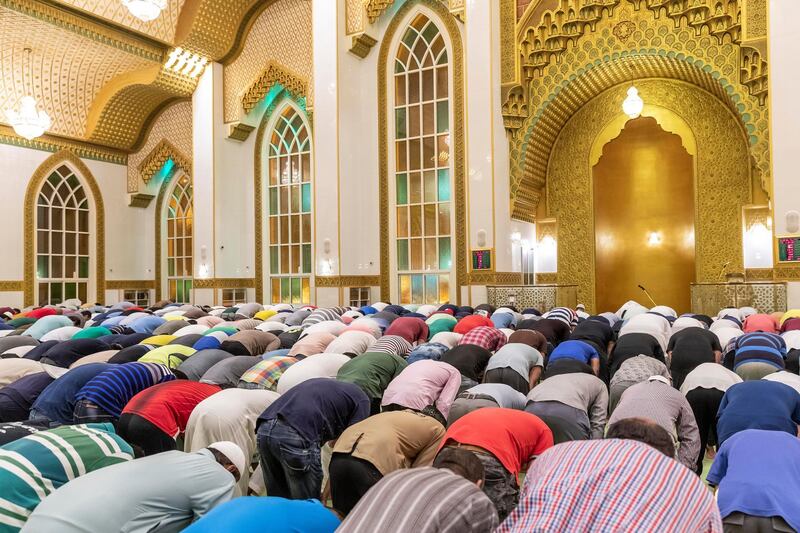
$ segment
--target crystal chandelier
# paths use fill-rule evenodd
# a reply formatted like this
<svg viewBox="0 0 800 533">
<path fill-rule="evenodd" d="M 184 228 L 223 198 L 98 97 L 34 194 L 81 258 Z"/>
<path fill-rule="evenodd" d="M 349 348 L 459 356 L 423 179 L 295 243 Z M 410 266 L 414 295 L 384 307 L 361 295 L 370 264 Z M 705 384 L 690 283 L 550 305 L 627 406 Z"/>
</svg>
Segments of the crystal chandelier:
<svg viewBox="0 0 800 533">
<path fill-rule="evenodd" d="M 9 123 L 17 134 L 29 140 L 32 140 L 44 134 L 50 127 L 52 123 L 48 114 L 44 111 L 37 111 L 37 103 L 29 86 L 29 93 L 20 99 L 19 110 L 10 109 L 6 110 L 6 116 Z M 30 70 L 30 60 L 31 48 L 26 48 L 25 50 L 28 61 L 28 69 L 23 64 L 23 87 L 25 84 L 25 70 Z M 29 78 L 31 74 L 29 71 Z"/>
<path fill-rule="evenodd" d="M 639 96 L 638 91 L 635 86 L 631 86 L 627 92 L 627 97 L 624 101 L 622 107 L 624 113 L 632 119 L 639 117 L 643 111 L 644 103 L 641 97 Z"/>
<path fill-rule="evenodd" d="M 149 22 L 155 20 L 166 7 L 166 0 L 120 0 L 135 17 L 145 22 Z"/>
</svg>

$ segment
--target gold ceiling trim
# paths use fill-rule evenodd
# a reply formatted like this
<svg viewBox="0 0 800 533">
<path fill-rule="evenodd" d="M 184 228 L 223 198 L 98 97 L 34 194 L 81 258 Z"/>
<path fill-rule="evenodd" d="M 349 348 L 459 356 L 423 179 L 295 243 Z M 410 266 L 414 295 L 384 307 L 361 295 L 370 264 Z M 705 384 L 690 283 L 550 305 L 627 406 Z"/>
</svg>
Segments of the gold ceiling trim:
<svg viewBox="0 0 800 533">
<path fill-rule="evenodd" d="M 276 84 L 280 84 L 295 99 L 306 99 L 308 91 L 308 81 L 274 61 L 270 61 L 259 77 L 245 92 L 242 98 L 241 104 L 245 114 L 253 110 L 264 97 Z"/>
<path fill-rule="evenodd" d="M 406 15 L 417 6 L 424 6 L 434 12 L 442 23 L 453 51 L 451 65 L 453 80 L 452 95 L 453 117 L 451 131 L 452 144 L 455 222 L 455 251 L 456 283 L 454 289 L 457 303 L 461 302 L 461 288 L 469 284 L 469 273 L 467 263 L 467 234 L 466 167 L 464 54 L 461 34 L 455 18 L 444 4 L 437 0 L 410 0 L 399 9 L 389 24 L 383 38 L 378 59 L 378 120 L 380 228 L 380 246 L 381 298 L 388 302 L 391 294 L 390 271 L 390 246 L 389 221 L 390 210 L 389 201 L 389 170 L 388 147 L 389 139 L 388 90 L 387 73 L 391 43 Z"/>
<path fill-rule="evenodd" d="M 313 279 L 315 288 L 338 288 L 361 287 L 373 287 L 380 286 L 380 275 L 370 276 L 353 276 L 343 275 L 341 276 L 315 276 Z"/>
<path fill-rule="evenodd" d="M 34 246 L 36 229 L 34 217 L 37 199 L 42 182 L 57 168 L 63 164 L 71 166 L 83 183 L 87 185 L 94 202 L 95 216 L 95 260 L 96 272 L 95 277 L 96 301 L 105 300 L 105 209 L 102 194 L 96 180 L 90 170 L 80 158 L 68 150 L 64 150 L 54 154 L 45 160 L 36 170 L 27 185 L 24 204 L 24 306 L 35 305 L 36 262 Z"/>
<path fill-rule="evenodd" d="M 0 124 L 0 143 L 15 146 L 48 152 L 55 153 L 65 150 L 75 153 L 79 158 L 107 162 L 126 166 L 129 157 L 125 152 L 82 141 L 68 139 L 53 135 L 47 134 L 32 140 L 25 139 L 16 134 L 10 126 Z"/>
<path fill-rule="evenodd" d="M 179 99 L 191 97 L 199 81 L 161 67 L 120 76 L 108 84 L 96 99 L 90 112 L 86 135 L 91 141 L 125 150 L 134 151 L 140 147 L 151 124 L 164 108 Z"/>
<path fill-rule="evenodd" d="M 138 168 L 143 182 L 148 184 L 152 177 L 162 169 L 167 160 L 172 159 L 176 166 L 182 169 L 188 174 L 192 175 L 192 163 L 171 142 L 166 139 L 162 139 L 153 149 L 140 164 Z"/>
<path fill-rule="evenodd" d="M 81 36 L 154 62 L 162 62 L 167 46 L 123 28 L 95 20 L 87 15 L 81 16 L 62 6 L 39 0 L 0 0 L 0 6 L 7 8 L 37 19 L 62 29 L 68 30 Z"/>
<path fill-rule="evenodd" d="M 258 14 L 259 4 L 264 3 L 260 0 L 196 0 L 186 2 L 181 12 L 176 29 L 175 40 L 176 45 L 211 60 L 216 61 L 227 57 L 240 41 L 244 41 L 245 37 L 240 34 L 248 28 L 246 17 Z"/>
<path fill-rule="evenodd" d="M 155 289 L 155 284 L 153 280 L 106 280 L 106 290 L 146 290 Z"/>
<path fill-rule="evenodd" d="M 345 7 L 345 32 L 347 36 L 356 36 L 366 31 L 368 26 L 376 23 L 380 18 L 395 2 L 395 0 L 346 0 Z M 433 0 L 440 2 L 446 6 L 450 13 L 463 23 L 465 22 L 465 18 L 466 0 Z"/>
<path fill-rule="evenodd" d="M 742 233 L 742 207 L 751 203 L 751 169 L 747 138 L 738 118 L 719 98 L 693 84 L 672 79 L 644 79 L 636 82 L 644 101 L 671 111 L 686 122 L 695 137 L 698 152 L 695 158 L 695 222 L 696 282 L 715 281 L 726 266 L 732 272 L 743 272 Z M 595 242 L 591 155 L 595 143 L 602 142 L 601 135 L 605 127 L 619 116 L 619 103 L 624 97 L 628 84 L 621 84 L 606 90 L 581 107 L 568 121 L 562 129 L 552 152 L 547 173 L 547 214 L 556 219 L 558 251 L 558 283 L 578 285 L 578 300 L 586 303 L 588 309 L 594 309 L 595 266 L 594 257 Z"/>
<path fill-rule="evenodd" d="M 230 49 L 226 55 L 217 61 L 225 66 L 237 60 L 243 51 L 249 35 L 254 25 L 262 13 L 270 6 L 279 0 L 265 0 L 263 1 L 254 3 L 243 16 L 238 30 L 236 33 L 234 41 Z"/>
</svg>

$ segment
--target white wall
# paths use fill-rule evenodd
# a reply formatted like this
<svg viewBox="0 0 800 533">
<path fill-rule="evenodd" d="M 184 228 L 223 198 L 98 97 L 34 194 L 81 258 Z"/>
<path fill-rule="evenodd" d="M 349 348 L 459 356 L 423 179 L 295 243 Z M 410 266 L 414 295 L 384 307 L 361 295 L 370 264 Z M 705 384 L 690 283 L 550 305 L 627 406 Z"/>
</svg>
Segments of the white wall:
<svg viewBox="0 0 800 533">
<path fill-rule="evenodd" d="M 796 24 L 800 17 L 800 1 L 770 0 L 769 28 L 769 52 L 771 115 L 772 127 L 771 132 L 774 190 L 773 196 L 775 220 L 774 226 L 776 235 L 786 234 L 786 213 L 791 210 L 800 211 L 800 127 L 800 69 L 798 69 L 798 57 L 800 57 L 800 38 L 798 34 Z"/>
</svg>

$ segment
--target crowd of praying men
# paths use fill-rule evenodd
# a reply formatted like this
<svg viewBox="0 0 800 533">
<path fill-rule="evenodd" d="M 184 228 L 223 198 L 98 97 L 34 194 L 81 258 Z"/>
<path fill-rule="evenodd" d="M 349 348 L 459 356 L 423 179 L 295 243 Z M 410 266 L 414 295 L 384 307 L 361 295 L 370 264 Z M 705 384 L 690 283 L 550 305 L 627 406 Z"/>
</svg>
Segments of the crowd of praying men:
<svg viewBox="0 0 800 533">
<path fill-rule="evenodd" d="M 800 432 L 800 310 L 768 314 L 749 308 L 726 308 L 713 317 L 628 302 L 616 311 L 590 315 L 584 308 L 518 309 L 514 307 L 374 304 L 360 308 L 248 303 L 225 308 L 162 302 L 144 309 L 128 302 L 107 306 L 70 303 L 24 309 L 0 308 L 0 532 L 48 533 L 273 531 L 278 532 L 554 532 L 569 531 L 760 532 L 800 530 Z"/>
</svg>

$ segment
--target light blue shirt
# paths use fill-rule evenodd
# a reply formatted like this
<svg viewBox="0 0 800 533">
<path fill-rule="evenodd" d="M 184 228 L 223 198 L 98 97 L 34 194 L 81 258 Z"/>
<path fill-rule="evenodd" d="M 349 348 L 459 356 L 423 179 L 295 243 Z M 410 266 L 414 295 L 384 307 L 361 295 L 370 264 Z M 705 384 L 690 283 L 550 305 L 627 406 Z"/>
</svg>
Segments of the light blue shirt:
<svg viewBox="0 0 800 533">
<path fill-rule="evenodd" d="M 210 450 L 205 449 L 192 453 L 171 451 L 103 468 L 72 480 L 48 496 L 35 510 L 22 530 L 26 533 L 56 532 L 61 533 L 97 533 L 112 532 L 128 533 L 157 530 L 161 533 L 179 532 L 215 507 L 231 499 L 235 490 L 235 478 L 217 462 Z"/>
<path fill-rule="evenodd" d="M 543 366 L 543 358 L 540 352 L 536 349 L 526 344 L 516 343 L 509 343 L 500 348 L 489 360 L 486 370 L 501 368 L 510 368 L 522 376 L 526 381 L 529 379 L 530 371 L 536 366 Z"/>
</svg>

